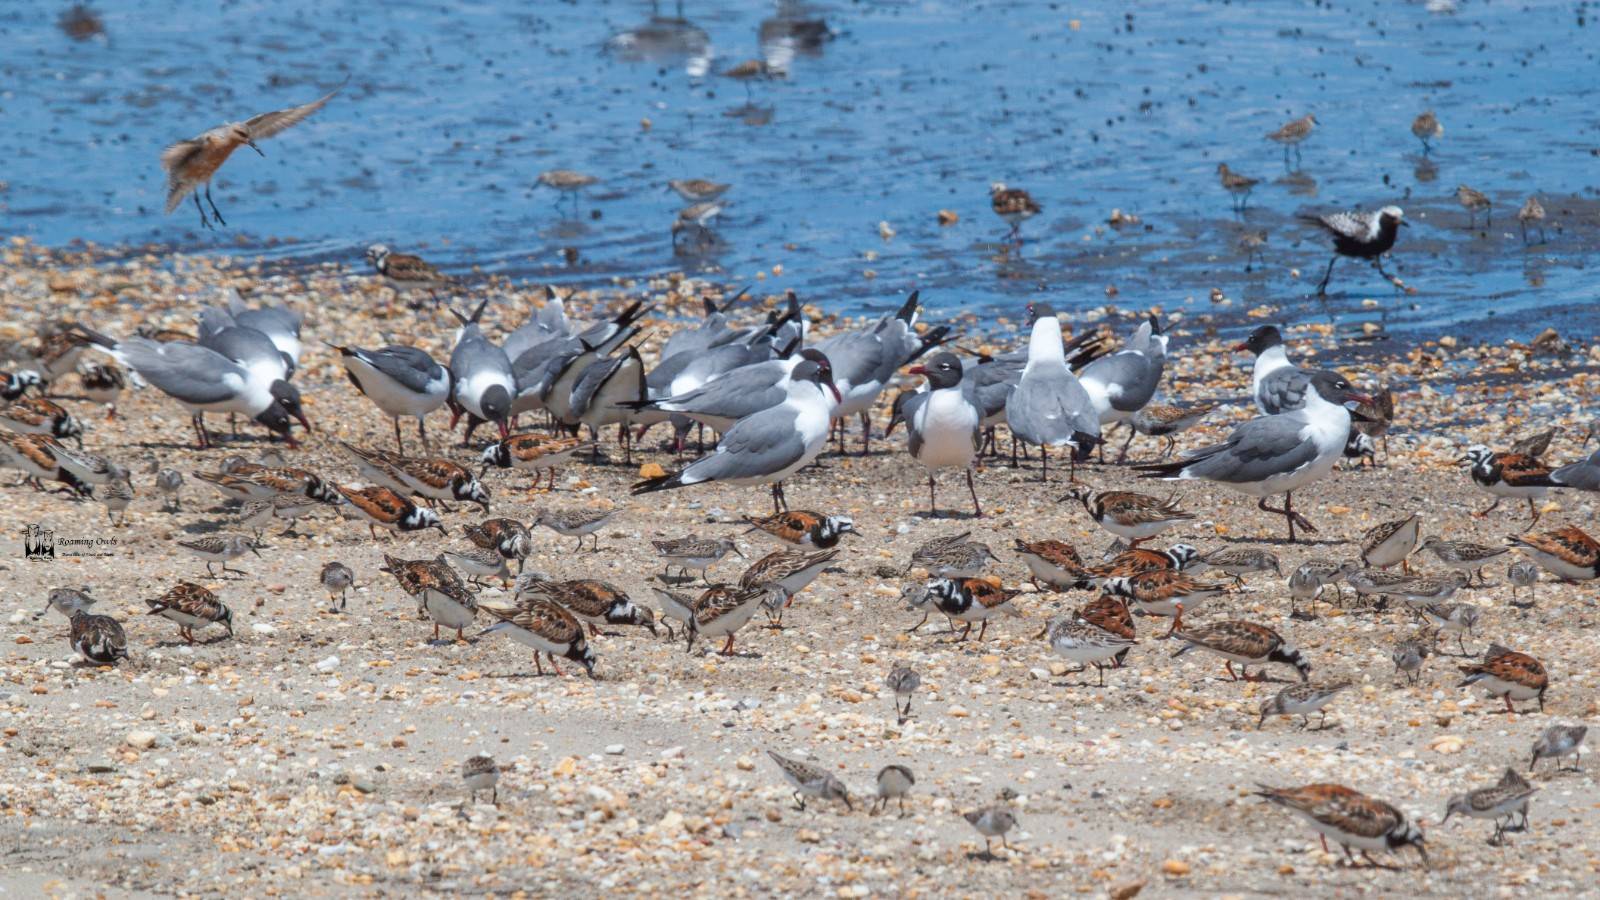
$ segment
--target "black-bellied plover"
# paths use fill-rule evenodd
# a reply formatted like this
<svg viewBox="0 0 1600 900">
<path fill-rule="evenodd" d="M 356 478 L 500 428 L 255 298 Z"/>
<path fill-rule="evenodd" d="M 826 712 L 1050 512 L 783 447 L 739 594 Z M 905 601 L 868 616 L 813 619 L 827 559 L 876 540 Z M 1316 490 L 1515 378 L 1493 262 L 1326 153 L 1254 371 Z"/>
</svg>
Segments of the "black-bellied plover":
<svg viewBox="0 0 1600 900">
<path fill-rule="evenodd" d="M 1394 247 L 1400 226 L 1407 226 L 1400 207 L 1390 205 L 1373 212 L 1342 212 L 1318 216 L 1304 216 L 1305 220 L 1323 228 L 1333 237 L 1335 254 L 1318 286 L 1318 295 L 1324 295 L 1335 264 L 1340 256 L 1371 260 L 1381 276 L 1393 284 L 1395 280 L 1383 269 L 1381 257 Z"/>
</svg>

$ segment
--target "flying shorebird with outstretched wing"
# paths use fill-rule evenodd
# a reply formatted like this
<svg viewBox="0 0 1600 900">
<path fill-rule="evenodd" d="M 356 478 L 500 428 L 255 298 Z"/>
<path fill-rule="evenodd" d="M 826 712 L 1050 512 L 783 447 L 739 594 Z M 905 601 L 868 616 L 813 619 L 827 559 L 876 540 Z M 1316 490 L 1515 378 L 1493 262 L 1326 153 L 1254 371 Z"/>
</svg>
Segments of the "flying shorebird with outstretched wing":
<svg viewBox="0 0 1600 900">
<path fill-rule="evenodd" d="M 209 130 L 193 138 L 172 144 L 162 152 L 161 162 L 168 175 L 168 192 L 165 211 L 169 215 L 192 191 L 203 227 L 213 227 L 200 201 L 199 187 L 203 185 L 205 198 L 217 223 L 226 225 L 210 194 L 210 180 L 237 147 L 247 145 L 264 156 L 256 142 L 271 137 L 303 120 L 319 110 L 341 89 L 342 85 L 320 99 L 304 105 L 257 115 L 243 122 L 228 123 Z"/>
</svg>

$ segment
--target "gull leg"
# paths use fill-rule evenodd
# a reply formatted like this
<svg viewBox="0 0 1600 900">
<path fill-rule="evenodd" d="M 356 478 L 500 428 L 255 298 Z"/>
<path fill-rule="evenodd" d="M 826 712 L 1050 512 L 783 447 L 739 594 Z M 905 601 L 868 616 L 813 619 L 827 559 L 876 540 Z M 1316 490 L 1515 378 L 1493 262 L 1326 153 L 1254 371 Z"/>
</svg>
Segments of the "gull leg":
<svg viewBox="0 0 1600 900">
<path fill-rule="evenodd" d="M 983 514 L 975 489 L 973 474 L 972 469 L 969 467 L 966 472 L 966 478 L 969 489 L 974 505 L 974 511 L 975 517 L 981 518 Z"/>
<path fill-rule="evenodd" d="M 404 452 L 398 416 L 392 418 L 397 447 L 397 452 L 403 454 Z"/>
<path fill-rule="evenodd" d="M 930 470 L 928 476 L 928 480 L 930 495 L 929 518 L 937 518 L 937 509 L 935 488 L 936 482 L 932 470 Z"/>
</svg>

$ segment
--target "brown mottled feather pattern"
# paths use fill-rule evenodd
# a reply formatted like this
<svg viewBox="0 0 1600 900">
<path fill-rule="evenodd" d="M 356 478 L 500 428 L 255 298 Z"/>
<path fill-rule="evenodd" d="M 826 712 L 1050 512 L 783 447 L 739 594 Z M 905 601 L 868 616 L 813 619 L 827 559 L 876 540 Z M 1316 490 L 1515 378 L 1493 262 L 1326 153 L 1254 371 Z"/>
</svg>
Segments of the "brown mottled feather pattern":
<svg viewBox="0 0 1600 900">
<path fill-rule="evenodd" d="M 1296 788 L 1272 788 L 1263 785 L 1258 795 L 1272 802 L 1300 812 L 1321 823 L 1358 837 L 1377 840 L 1405 822 L 1405 816 L 1391 805 L 1339 784 L 1319 783 Z"/>
</svg>

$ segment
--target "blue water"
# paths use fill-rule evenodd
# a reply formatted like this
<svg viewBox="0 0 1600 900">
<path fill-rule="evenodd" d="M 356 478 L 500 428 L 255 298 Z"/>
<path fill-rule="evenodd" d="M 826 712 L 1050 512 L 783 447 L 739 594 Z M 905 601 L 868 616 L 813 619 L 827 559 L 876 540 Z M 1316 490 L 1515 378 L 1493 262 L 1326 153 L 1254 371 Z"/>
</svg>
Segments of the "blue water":
<svg viewBox="0 0 1600 900">
<path fill-rule="evenodd" d="M 587 285 L 678 269 L 800 294 L 830 310 L 875 309 L 918 287 L 936 312 L 1014 312 L 1038 294 L 1065 308 L 1160 306 L 1198 316 L 1272 306 L 1277 317 L 1380 318 L 1393 329 L 1481 329 L 1490 316 L 1549 310 L 1565 328 L 1595 325 L 1585 267 L 1595 242 L 1597 149 L 1595 9 L 1572 3 L 1195 2 L 1144 4 L 958 0 L 792 4 L 687 1 L 682 12 L 638 2 L 236 2 L 187 4 L 134 0 L 98 4 L 107 34 L 78 43 L 57 26 L 62 3 L 24 0 L 0 5 L 0 230 L 56 245 L 84 242 L 351 263 L 373 240 L 420 252 L 446 268 Z M 227 163 L 213 191 L 231 229 L 202 232 L 192 205 L 163 217 L 162 146 L 222 122 L 309 101 L 350 76 L 350 85 L 319 115 Z M 1400 203 L 1410 219 L 1391 266 L 1417 293 L 1401 298 L 1363 264 L 1341 263 L 1326 304 L 1309 297 L 1329 253 L 1296 213 Z M 691 240 L 675 253 L 669 227 L 681 203 L 663 185 L 677 176 L 732 182 L 714 241 Z M 988 206 L 989 183 L 1027 187 L 1045 208 L 1012 248 Z M 1310 111 L 1321 122 L 1293 176 L 1265 132 Z M 533 187 L 538 171 L 577 168 L 602 179 L 574 203 Z M 1241 222 L 1215 178 L 1218 161 L 1263 180 Z M 1471 232 L 1453 193 L 1457 182 L 1483 189 L 1495 200 L 1493 229 Z M 1530 192 L 1545 198 L 1548 242 L 1524 248 L 1513 213 Z M 714 73 L 763 55 L 788 77 L 747 87 Z M 1436 110 L 1447 131 L 1426 160 L 1408 125 L 1423 108 Z M 1243 228 L 1269 230 L 1266 264 L 1247 274 L 1236 241 Z M 813 47 L 775 39 L 791 20 L 823 19 L 832 35 Z M 1113 208 L 1140 216 L 1138 227 L 1104 227 Z M 1542 328 L 1544 316 L 1516 318 L 1515 333 Z M 935 221 L 940 208 L 960 216 L 949 228 Z"/>
</svg>

